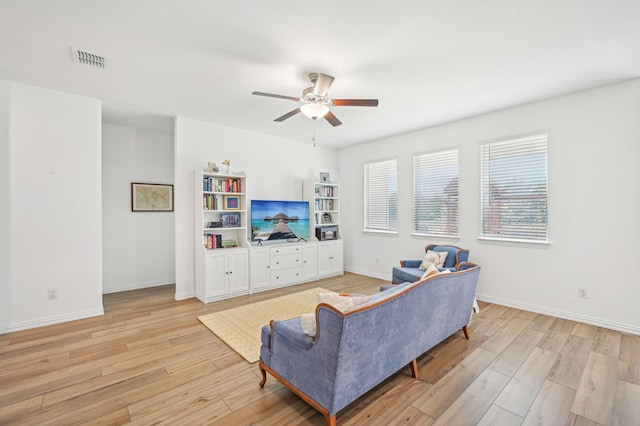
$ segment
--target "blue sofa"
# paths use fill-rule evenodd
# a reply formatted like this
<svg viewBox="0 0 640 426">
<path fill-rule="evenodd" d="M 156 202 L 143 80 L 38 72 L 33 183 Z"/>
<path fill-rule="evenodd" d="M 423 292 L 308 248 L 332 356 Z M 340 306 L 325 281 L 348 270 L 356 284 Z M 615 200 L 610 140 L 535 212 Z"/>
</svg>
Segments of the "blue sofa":
<svg viewBox="0 0 640 426">
<path fill-rule="evenodd" d="M 439 274 L 417 282 L 401 284 L 372 296 L 370 301 L 345 313 L 327 304 L 319 304 L 316 308 L 317 331 L 315 337 L 304 335 L 300 317 L 284 321 L 272 321 L 262 329 L 259 367 L 262 375 L 261 388 L 265 385 L 267 372 L 277 379 L 324 415 L 327 425 L 336 425 L 336 413 L 390 376 L 409 365 L 415 378 L 418 374 L 416 359 L 446 338 L 462 329 L 467 338 L 470 318 L 475 297 L 480 267 L 475 265 L 468 269 L 448 274 Z"/>
<path fill-rule="evenodd" d="M 407 282 L 413 282 L 419 280 L 426 271 L 419 269 L 422 259 L 400 260 L 400 267 L 393 267 L 392 272 L 392 283 L 397 284 Z M 425 253 L 430 250 L 440 252 L 447 252 L 447 256 L 444 263 L 443 268 L 438 269 L 448 269 L 455 272 L 459 267 L 459 263 L 467 262 L 469 257 L 469 250 L 450 245 L 443 245 L 427 244 L 425 247 Z"/>
</svg>

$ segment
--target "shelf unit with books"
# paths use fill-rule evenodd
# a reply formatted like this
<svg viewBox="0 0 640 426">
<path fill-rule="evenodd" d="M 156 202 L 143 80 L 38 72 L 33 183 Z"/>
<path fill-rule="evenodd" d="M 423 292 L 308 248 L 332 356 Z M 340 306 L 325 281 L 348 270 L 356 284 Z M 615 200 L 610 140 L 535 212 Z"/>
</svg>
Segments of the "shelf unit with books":
<svg viewBox="0 0 640 426">
<path fill-rule="evenodd" d="M 337 275 L 342 275 L 344 271 L 343 262 L 343 242 L 340 236 L 340 183 L 318 182 L 312 179 L 308 179 L 303 181 L 303 198 L 310 204 L 310 219 L 311 235 L 316 237 L 318 241 L 317 256 L 318 274 L 320 278 Z"/>
<path fill-rule="evenodd" d="M 194 172 L 194 193 L 195 203 L 194 207 L 195 265 L 195 278 L 196 296 L 204 303 L 249 293 L 248 266 L 247 220 L 246 179 L 245 174 L 230 174 L 208 173 L 196 168 Z"/>
<path fill-rule="evenodd" d="M 311 211 L 310 218 L 311 234 L 316 236 L 319 228 L 328 227 L 339 229 L 340 221 L 340 184 L 334 183 L 317 182 L 312 179 L 306 179 L 303 184 L 303 198 L 309 202 Z"/>
</svg>

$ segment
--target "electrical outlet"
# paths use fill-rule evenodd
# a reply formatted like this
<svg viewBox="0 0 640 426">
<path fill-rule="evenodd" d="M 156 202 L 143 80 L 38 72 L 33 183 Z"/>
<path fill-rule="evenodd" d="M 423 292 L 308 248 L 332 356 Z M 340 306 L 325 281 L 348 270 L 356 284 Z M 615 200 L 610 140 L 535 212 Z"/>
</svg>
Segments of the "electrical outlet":
<svg viewBox="0 0 640 426">
<path fill-rule="evenodd" d="M 584 287 L 578 287 L 578 296 L 579 298 L 588 299 L 588 289 Z"/>
<path fill-rule="evenodd" d="M 57 299 L 58 297 L 58 289 L 56 288 L 48 288 L 47 293 L 48 291 L 48 299 L 52 300 L 53 299 Z"/>
</svg>

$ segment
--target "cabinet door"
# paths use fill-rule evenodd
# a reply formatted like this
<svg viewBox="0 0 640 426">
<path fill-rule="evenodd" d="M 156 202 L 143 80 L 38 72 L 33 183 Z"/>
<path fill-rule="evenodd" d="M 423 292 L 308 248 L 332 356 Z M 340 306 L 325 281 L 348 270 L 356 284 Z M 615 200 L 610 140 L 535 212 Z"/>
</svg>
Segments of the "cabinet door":
<svg viewBox="0 0 640 426">
<path fill-rule="evenodd" d="M 247 274 L 248 262 L 248 255 L 246 250 L 236 251 L 235 250 L 227 253 L 228 259 L 227 267 L 228 287 L 228 293 L 243 292 L 247 292 L 249 285 Z"/>
<path fill-rule="evenodd" d="M 303 258 L 303 279 L 306 281 L 317 280 L 318 276 L 317 259 L 317 246 L 314 244 L 304 245 Z"/>
<path fill-rule="evenodd" d="M 318 254 L 317 259 L 318 273 L 319 277 L 330 275 L 332 266 L 331 263 L 331 246 L 327 243 L 318 243 Z"/>
<path fill-rule="evenodd" d="M 252 290 L 259 289 L 265 289 L 269 287 L 269 249 L 265 248 L 261 248 L 257 249 L 251 249 L 250 256 L 250 281 Z"/>
<path fill-rule="evenodd" d="M 214 253 L 207 253 L 205 257 L 205 275 L 206 299 L 219 296 L 227 294 L 227 268 L 226 253 Z"/>
<path fill-rule="evenodd" d="M 343 274 L 343 241 L 337 241 L 332 243 L 331 244 L 331 272 L 335 274 Z"/>
</svg>

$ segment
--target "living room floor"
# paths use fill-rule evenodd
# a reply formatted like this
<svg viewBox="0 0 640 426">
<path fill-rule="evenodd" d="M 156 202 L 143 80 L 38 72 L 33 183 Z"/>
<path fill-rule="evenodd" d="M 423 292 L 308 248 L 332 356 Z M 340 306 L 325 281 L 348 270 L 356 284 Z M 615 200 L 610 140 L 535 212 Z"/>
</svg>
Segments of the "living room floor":
<svg viewBox="0 0 640 426">
<path fill-rule="evenodd" d="M 343 276 L 204 305 L 196 299 L 175 301 L 173 285 L 104 295 L 105 316 L 0 335 L 0 424 L 203 424 L 324 425 L 324 417 L 269 375 L 264 389 L 259 388 L 260 375 L 257 365 L 246 362 L 198 321 L 196 316 L 320 286 L 337 292 L 374 293 L 384 281 L 349 273 Z M 337 424 L 351 425 L 430 424 L 483 425 L 557 424 L 586 425 L 640 425 L 640 337 L 571 321 L 481 302 L 481 312 L 472 317 L 470 341 L 458 332 L 419 358 L 419 380 L 412 379 L 408 366 L 337 414 Z"/>
</svg>

